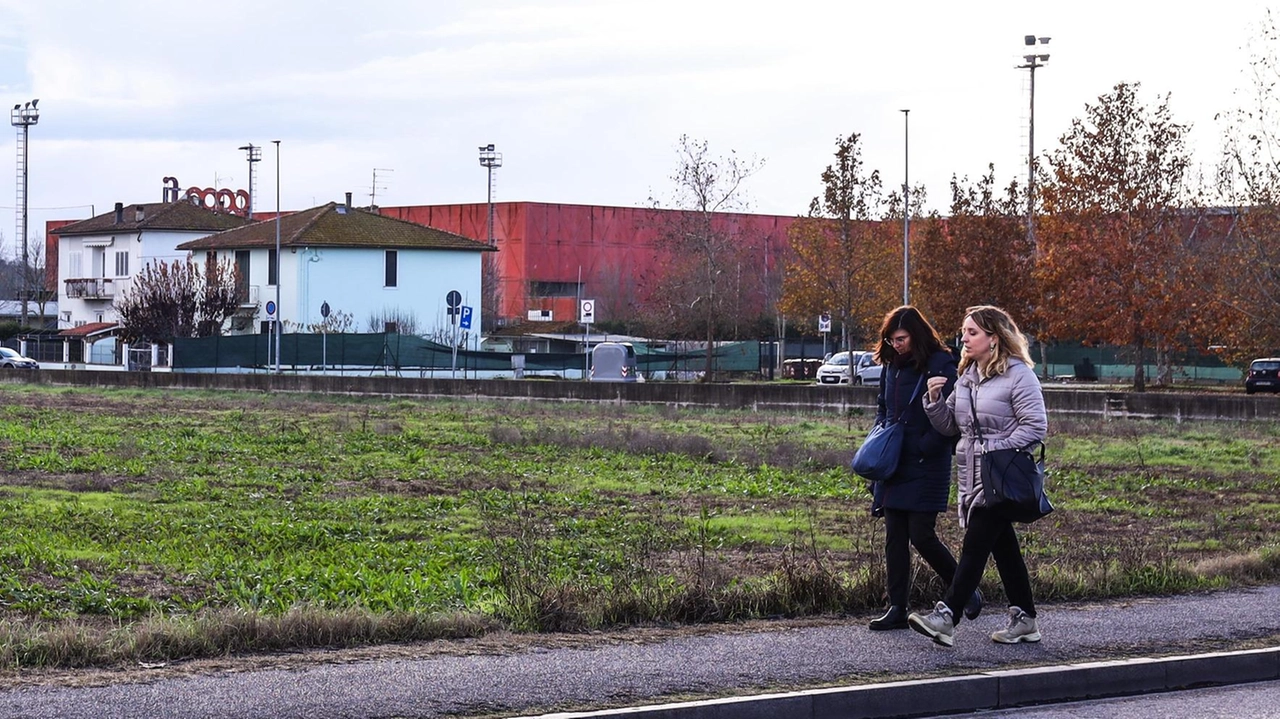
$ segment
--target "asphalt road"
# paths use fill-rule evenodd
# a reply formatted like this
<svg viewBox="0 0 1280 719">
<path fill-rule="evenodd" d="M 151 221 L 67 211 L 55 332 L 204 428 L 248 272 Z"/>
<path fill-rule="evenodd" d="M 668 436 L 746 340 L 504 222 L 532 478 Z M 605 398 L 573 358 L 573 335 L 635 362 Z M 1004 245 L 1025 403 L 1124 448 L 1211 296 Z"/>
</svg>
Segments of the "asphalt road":
<svg viewBox="0 0 1280 719">
<path fill-rule="evenodd" d="M 977 621 L 960 624 L 955 649 L 941 648 L 911 631 L 875 633 L 865 629 L 866 616 L 835 625 L 761 629 L 630 642 L 625 632 L 590 648 L 527 647 L 505 654 L 439 655 L 304 666 L 299 668 L 216 672 L 195 676 L 167 677 L 101 686 L 44 686 L 0 691 L 0 717 L 36 717 L 47 719 L 173 718 L 352 719 L 527 715 L 558 710 L 648 704 L 698 696 L 746 695 L 790 688 L 852 684 L 1109 658 L 1156 656 L 1229 648 L 1250 642 L 1274 645 L 1280 635 L 1280 586 L 1200 595 L 1075 606 L 1040 607 L 1041 644 L 1008 646 L 991 643 L 987 634 L 1004 625 L 1007 614 L 991 605 Z"/>
</svg>

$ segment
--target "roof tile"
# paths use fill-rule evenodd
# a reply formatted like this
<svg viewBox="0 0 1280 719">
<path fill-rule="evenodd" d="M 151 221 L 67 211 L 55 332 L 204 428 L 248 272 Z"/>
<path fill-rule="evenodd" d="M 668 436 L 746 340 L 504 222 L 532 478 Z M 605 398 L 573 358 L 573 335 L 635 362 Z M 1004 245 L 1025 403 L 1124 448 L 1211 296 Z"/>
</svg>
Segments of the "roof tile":
<svg viewBox="0 0 1280 719">
<path fill-rule="evenodd" d="M 486 244 L 454 233 L 382 215 L 367 210 L 331 203 L 280 217 L 280 246 L 285 247 L 333 247 L 356 248 L 418 249 L 424 248 L 488 251 L 493 249 Z M 203 250 L 249 248 L 274 248 L 276 240 L 276 223 L 273 219 L 182 243 L 176 247 L 182 250 Z"/>
</svg>

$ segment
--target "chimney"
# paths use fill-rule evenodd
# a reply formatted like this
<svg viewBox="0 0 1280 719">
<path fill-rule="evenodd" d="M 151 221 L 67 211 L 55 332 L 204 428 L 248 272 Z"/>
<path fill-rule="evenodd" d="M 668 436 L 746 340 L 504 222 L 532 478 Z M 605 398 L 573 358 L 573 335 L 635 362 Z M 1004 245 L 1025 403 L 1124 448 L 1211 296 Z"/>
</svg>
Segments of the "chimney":
<svg viewBox="0 0 1280 719">
<path fill-rule="evenodd" d="M 347 210 L 351 209 L 352 205 L 352 192 L 345 192 L 345 206 Z"/>
<path fill-rule="evenodd" d="M 145 218 L 145 208 L 141 205 L 137 205 L 135 209 L 135 222 L 141 223 Z"/>
<path fill-rule="evenodd" d="M 124 213 L 123 208 L 123 203 L 117 201 L 114 206 L 115 218 L 115 224 L 122 224 L 124 220 L 123 217 Z"/>
</svg>

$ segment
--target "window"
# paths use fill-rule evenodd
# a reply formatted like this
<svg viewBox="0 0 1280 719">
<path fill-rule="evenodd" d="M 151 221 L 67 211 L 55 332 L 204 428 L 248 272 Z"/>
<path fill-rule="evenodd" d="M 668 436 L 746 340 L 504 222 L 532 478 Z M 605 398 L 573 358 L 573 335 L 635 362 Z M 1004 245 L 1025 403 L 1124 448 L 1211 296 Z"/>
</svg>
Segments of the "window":
<svg viewBox="0 0 1280 719">
<path fill-rule="evenodd" d="M 250 298 L 250 286 L 249 282 L 250 260 L 250 252 L 246 250 L 236 250 L 234 256 L 237 273 L 237 286 L 236 290 L 237 300 L 242 304 L 249 302 Z"/>
<path fill-rule="evenodd" d="M 278 285 L 279 268 L 278 263 L 279 259 L 275 249 L 273 248 L 268 250 L 268 279 L 267 284 L 273 286 Z"/>
<path fill-rule="evenodd" d="M 385 253 L 385 276 L 384 287 L 392 288 L 397 287 L 397 251 L 388 249 Z"/>
<path fill-rule="evenodd" d="M 68 252 L 68 278 L 79 278 L 83 277 L 83 253 L 79 251 Z"/>
<path fill-rule="evenodd" d="M 129 274 L 129 252 L 115 252 L 115 277 L 127 277 Z"/>
<path fill-rule="evenodd" d="M 530 281 L 530 296 L 535 297 L 577 297 L 581 295 L 581 286 L 576 282 Z"/>
</svg>

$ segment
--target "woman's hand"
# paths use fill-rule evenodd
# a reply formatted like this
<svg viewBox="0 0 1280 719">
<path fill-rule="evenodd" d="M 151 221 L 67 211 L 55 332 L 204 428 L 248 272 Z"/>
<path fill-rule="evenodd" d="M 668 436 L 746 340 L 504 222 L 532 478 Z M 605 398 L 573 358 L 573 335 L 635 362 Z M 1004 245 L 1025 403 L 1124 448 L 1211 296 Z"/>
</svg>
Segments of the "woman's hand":
<svg viewBox="0 0 1280 719">
<path fill-rule="evenodd" d="M 942 390 L 948 381 L 948 378 L 944 376 L 934 376 L 928 378 L 926 386 L 928 401 L 932 404 L 940 400 Z"/>
</svg>

